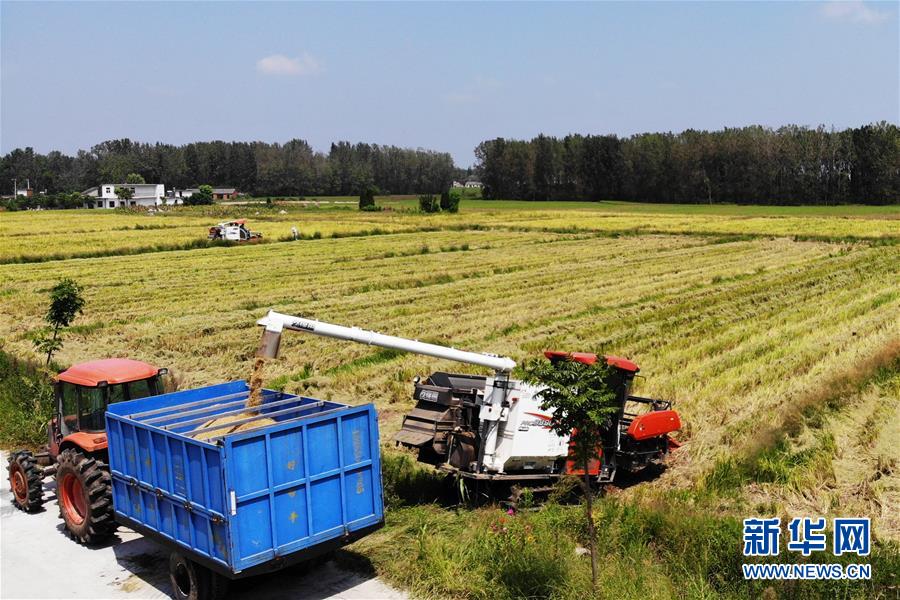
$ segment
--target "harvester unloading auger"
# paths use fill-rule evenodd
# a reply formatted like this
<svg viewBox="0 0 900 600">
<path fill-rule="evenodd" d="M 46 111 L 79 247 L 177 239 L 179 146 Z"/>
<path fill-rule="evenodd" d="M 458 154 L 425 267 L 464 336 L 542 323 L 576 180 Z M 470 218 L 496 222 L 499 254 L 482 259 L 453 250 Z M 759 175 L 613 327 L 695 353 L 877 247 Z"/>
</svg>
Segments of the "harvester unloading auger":
<svg viewBox="0 0 900 600">
<path fill-rule="evenodd" d="M 530 483 L 549 482 L 565 473 L 584 474 L 569 460 L 569 436 L 559 436 L 547 426 L 552 415 L 541 409 L 540 388 L 509 377 L 516 364 L 511 358 L 466 351 L 270 311 L 258 324 L 265 327 L 259 355 L 271 358 L 277 356 L 282 331 L 286 329 L 461 362 L 494 369 L 493 377 L 434 372 L 424 382 L 416 378 L 414 397 L 417 403 L 394 438 L 401 445 L 419 450 L 419 460 L 468 479 Z M 680 418 L 669 402 L 630 395 L 630 387 L 639 367 L 623 357 L 599 357 L 612 367 L 611 385 L 616 392 L 619 409 L 604 432 L 604 441 L 588 471 L 601 483 L 613 481 L 617 470 L 636 471 L 664 459 L 667 453 L 678 445 L 668 434 L 681 428 Z M 550 361 L 569 360 L 590 364 L 598 360 L 597 354 L 547 351 L 545 355 Z"/>
</svg>

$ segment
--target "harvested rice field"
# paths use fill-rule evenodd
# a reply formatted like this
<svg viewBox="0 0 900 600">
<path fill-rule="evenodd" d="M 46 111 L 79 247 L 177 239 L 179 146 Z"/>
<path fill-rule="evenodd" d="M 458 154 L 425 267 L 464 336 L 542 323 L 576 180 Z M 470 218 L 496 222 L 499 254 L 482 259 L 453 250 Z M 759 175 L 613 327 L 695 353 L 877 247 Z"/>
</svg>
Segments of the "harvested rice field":
<svg viewBox="0 0 900 600">
<path fill-rule="evenodd" d="M 352 204 L 304 203 L 290 202 L 170 209 L 154 213 L 139 211 L 70 210 L 60 219 L 59 211 L 34 211 L 3 214 L 0 225 L 4 240 L 0 247 L 0 264 L 154 252 L 207 247 L 206 234 L 209 227 L 227 219 L 246 218 L 251 229 L 262 233 L 264 243 L 288 240 L 294 226 L 303 238 L 321 238 L 468 227 L 507 230 L 585 231 L 611 235 L 666 234 L 686 235 L 783 236 L 800 239 L 845 239 L 892 243 L 900 239 L 900 212 L 893 207 L 859 207 L 858 215 L 846 207 L 760 207 L 639 205 L 616 202 L 592 203 L 546 202 L 538 210 L 529 202 L 471 201 L 466 204 L 466 217 L 418 214 L 409 200 L 385 200 L 380 203 L 388 210 L 380 213 L 358 212 Z"/>
</svg>

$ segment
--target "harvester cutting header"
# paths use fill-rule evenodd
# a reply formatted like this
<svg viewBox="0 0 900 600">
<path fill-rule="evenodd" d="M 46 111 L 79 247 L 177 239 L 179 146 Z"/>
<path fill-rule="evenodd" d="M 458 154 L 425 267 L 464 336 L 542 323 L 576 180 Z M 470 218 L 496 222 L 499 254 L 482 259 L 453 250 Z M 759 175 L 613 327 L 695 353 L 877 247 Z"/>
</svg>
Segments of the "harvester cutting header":
<svg viewBox="0 0 900 600">
<path fill-rule="evenodd" d="M 434 372 L 424 381 L 416 379 L 414 397 L 417 403 L 394 438 L 400 445 L 419 450 L 419 460 L 470 479 L 518 481 L 533 480 L 551 480 L 576 469 L 569 459 L 569 436 L 559 436 L 546 426 L 553 416 L 541 409 L 540 388 L 510 377 L 517 363 L 509 357 L 473 352 L 382 334 L 353 327 L 346 327 L 271 311 L 257 323 L 265 328 L 259 354 L 268 358 L 277 357 L 281 334 L 285 329 L 430 356 L 485 367 L 495 371 L 492 376 Z M 612 482 L 618 468 L 635 471 L 664 458 L 670 449 L 678 445 L 668 434 L 681 428 L 680 418 L 667 401 L 638 397 L 630 394 L 631 383 L 640 368 L 629 360 L 615 356 L 599 357 L 593 354 L 548 351 L 544 353 L 550 361 L 569 360 L 590 364 L 601 358 L 613 368 L 611 386 L 615 391 L 619 408 L 603 434 L 604 442 L 590 471 L 601 482 Z"/>
</svg>

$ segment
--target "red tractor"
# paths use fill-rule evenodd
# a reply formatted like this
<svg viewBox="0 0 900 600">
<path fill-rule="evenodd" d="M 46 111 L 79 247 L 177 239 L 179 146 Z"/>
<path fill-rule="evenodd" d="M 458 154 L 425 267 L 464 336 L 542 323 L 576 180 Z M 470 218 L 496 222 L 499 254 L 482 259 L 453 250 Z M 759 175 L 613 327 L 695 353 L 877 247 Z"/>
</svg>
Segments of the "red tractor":
<svg viewBox="0 0 900 600">
<path fill-rule="evenodd" d="M 22 449 L 9 457 L 9 479 L 14 505 L 26 512 L 36 511 L 43 504 L 43 478 L 55 475 L 58 505 L 67 530 L 76 541 L 88 544 L 100 542 L 115 531 L 105 423 L 105 412 L 108 404 L 160 394 L 164 391 L 161 378 L 167 371 L 139 361 L 127 359 L 105 359 L 78 364 L 57 375 L 55 383 L 56 413 L 47 426 L 48 446 L 37 454 Z"/>
</svg>

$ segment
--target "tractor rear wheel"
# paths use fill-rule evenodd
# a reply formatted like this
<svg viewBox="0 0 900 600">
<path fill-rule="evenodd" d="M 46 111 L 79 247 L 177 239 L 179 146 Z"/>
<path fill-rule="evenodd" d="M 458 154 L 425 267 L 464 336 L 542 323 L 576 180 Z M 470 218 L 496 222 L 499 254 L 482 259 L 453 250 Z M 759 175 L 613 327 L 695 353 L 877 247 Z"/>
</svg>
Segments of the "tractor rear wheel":
<svg viewBox="0 0 900 600">
<path fill-rule="evenodd" d="M 102 461 L 85 455 L 80 451 L 69 449 L 59 454 L 56 478 L 58 502 L 61 516 L 71 537 L 80 543 L 95 544 L 103 541 L 112 535 L 116 528 L 113 513 L 111 479 L 107 465 Z"/>
<path fill-rule="evenodd" d="M 14 505 L 25 512 L 33 512 L 40 508 L 43 502 L 43 476 L 42 469 L 37 464 L 31 451 L 19 450 L 8 457 L 8 469 L 10 488 L 12 493 Z"/>
</svg>

